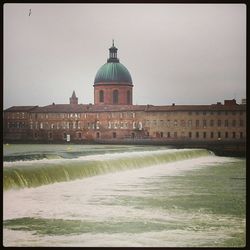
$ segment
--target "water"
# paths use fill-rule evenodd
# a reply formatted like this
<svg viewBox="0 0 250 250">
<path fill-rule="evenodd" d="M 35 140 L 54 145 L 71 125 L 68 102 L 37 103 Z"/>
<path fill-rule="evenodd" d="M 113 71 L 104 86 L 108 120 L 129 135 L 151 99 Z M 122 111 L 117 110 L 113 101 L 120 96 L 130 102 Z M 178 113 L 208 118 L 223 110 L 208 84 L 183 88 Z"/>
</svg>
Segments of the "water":
<svg viewBox="0 0 250 250">
<path fill-rule="evenodd" d="M 165 147 L 135 146 L 79 145 L 9 145 L 4 147 L 3 236 L 3 246 L 38 246 L 143 247 L 240 247 L 245 246 L 245 204 L 246 164 L 245 159 L 225 157 L 218 157 L 206 150 L 190 149 L 173 149 Z"/>
</svg>

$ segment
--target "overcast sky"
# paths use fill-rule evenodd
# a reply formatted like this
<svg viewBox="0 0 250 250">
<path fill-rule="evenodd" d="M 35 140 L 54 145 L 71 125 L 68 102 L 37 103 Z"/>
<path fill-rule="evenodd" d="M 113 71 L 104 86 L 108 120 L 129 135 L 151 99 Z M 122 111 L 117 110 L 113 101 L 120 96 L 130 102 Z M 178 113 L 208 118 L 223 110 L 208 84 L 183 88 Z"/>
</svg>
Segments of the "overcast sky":
<svg viewBox="0 0 250 250">
<path fill-rule="evenodd" d="M 227 99 L 236 99 L 239 104 L 242 98 L 246 98 L 246 6 L 242 4 L 4 4 L 4 108 L 19 105 L 35 105 L 44 106 L 53 103 L 69 103 L 69 99 L 74 89 L 80 103 L 93 103 L 93 86 L 95 75 L 100 67 L 105 63 L 108 57 L 108 50 L 114 38 L 120 61 L 129 70 L 134 84 L 133 93 L 133 104 L 169 105 L 173 103 L 180 104 L 210 104 Z"/>
</svg>

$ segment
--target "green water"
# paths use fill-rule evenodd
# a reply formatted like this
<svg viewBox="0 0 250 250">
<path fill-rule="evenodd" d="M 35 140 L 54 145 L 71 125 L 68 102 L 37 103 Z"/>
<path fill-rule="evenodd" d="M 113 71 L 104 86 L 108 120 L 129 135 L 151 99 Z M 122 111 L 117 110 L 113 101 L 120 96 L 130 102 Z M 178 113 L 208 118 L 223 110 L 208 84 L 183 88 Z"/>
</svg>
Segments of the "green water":
<svg viewBox="0 0 250 250">
<path fill-rule="evenodd" d="M 204 149 L 191 149 L 189 150 L 183 150 L 155 151 L 155 154 L 133 155 L 125 155 L 121 154 L 118 158 L 112 158 L 100 160 L 100 157 L 92 160 L 75 161 L 71 160 L 57 161 L 49 161 L 43 162 L 37 161 L 33 161 L 31 165 L 24 162 L 20 165 L 16 165 L 4 168 L 3 175 L 4 190 L 16 188 L 33 187 L 59 182 L 73 180 L 97 175 L 112 172 L 149 166 L 164 163 L 186 159 L 211 155 L 211 152 Z"/>
<path fill-rule="evenodd" d="M 60 145 L 62 144 L 4 144 L 3 151 L 3 160 L 7 162 L 22 161 L 29 160 L 52 159 L 56 159 L 60 158 L 67 159 L 73 159 L 81 156 L 94 155 L 113 153 L 131 152 L 142 151 L 153 151 L 161 149 L 166 149 L 170 147 L 164 146 L 142 146 L 138 145 L 134 146 L 128 145 L 130 146 L 124 145 L 86 145 L 66 144 Z"/>
<path fill-rule="evenodd" d="M 246 243 L 246 160 L 238 158 L 218 157 L 206 150 L 187 150 L 167 151 L 155 152 L 148 150 L 142 154 L 133 154 L 128 147 L 128 154 L 119 154 L 114 157 L 97 159 L 75 161 L 69 158 L 51 162 L 42 162 L 35 160 L 29 164 L 25 163 L 4 167 L 4 216 L 3 225 L 5 246 L 99 246 L 114 247 L 118 246 L 161 247 L 244 247 Z M 101 153 L 105 151 L 104 146 L 99 148 Z M 58 155 L 58 148 L 53 153 Z M 116 153 L 118 148 L 114 147 Z"/>
</svg>

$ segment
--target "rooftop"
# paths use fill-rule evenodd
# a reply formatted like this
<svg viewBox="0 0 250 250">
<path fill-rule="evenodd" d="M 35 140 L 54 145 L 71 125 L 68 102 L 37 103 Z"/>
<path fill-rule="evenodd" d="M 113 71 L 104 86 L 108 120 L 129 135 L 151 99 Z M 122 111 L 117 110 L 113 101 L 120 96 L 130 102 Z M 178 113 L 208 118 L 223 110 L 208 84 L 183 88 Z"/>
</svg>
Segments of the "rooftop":
<svg viewBox="0 0 250 250">
<path fill-rule="evenodd" d="M 105 112 L 134 111 L 157 112 L 180 111 L 225 111 L 242 110 L 246 110 L 246 104 L 239 104 L 229 105 L 226 101 L 226 105 L 220 103 L 209 105 L 176 105 L 176 104 L 160 106 L 148 105 L 104 105 L 82 104 L 53 104 L 41 107 L 37 106 L 14 106 L 5 110 L 5 111 L 10 112 L 23 112 L 25 111 L 41 113 L 72 113 L 95 112 Z"/>
</svg>

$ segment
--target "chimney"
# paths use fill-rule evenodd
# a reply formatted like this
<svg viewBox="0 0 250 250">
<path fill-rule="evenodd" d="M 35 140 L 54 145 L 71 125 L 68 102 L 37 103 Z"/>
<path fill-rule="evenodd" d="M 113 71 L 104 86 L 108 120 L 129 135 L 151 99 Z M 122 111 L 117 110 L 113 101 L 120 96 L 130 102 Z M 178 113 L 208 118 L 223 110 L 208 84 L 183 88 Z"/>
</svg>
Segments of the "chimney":
<svg viewBox="0 0 250 250">
<path fill-rule="evenodd" d="M 236 100 L 234 99 L 230 100 L 224 100 L 224 105 L 229 106 L 237 105 Z"/>
</svg>

